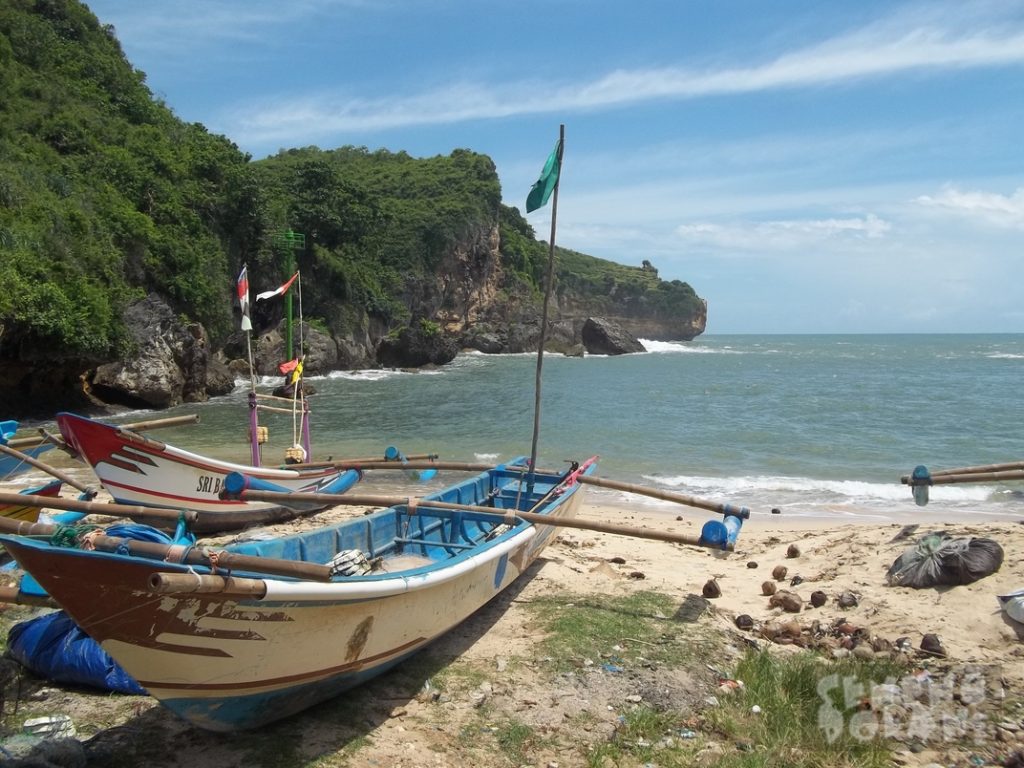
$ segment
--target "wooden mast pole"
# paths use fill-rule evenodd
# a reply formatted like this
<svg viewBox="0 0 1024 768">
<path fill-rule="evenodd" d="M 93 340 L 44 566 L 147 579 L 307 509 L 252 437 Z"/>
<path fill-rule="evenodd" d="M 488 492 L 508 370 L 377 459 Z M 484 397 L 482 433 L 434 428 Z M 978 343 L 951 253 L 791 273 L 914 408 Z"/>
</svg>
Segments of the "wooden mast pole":
<svg viewBox="0 0 1024 768">
<path fill-rule="evenodd" d="M 536 465 L 540 424 L 542 371 L 547 329 L 550 295 L 552 291 L 554 272 L 554 256 L 558 197 L 561 175 L 561 168 L 564 151 L 564 124 L 560 124 L 557 161 L 558 173 L 553 190 L 552 210 L 549 245 L 549 256 L 538 348 L 535 381 L 535 405 L 533 430 L 531 446 L 529 479 L 527 484 L 528 492 L 533 488 L 533 470 Z"/>
</svg>

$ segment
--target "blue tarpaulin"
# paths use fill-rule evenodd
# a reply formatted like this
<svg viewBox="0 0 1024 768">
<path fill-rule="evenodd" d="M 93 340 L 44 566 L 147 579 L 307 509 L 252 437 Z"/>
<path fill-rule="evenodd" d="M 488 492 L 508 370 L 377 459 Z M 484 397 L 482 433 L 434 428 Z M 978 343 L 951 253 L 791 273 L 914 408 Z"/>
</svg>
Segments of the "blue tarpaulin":
<svg viewBox="0 0 1024 768">
<path fill-rule="evenodd" d="M 129 675 L 90 637 L 85 633 L 62 611 L 57 611 L 14 625 L 8 633 L 8 654 L 34 673 L 53 682 L 86 686 L 128 694 L 147 695 L 146 691 Z"/>
</svg>

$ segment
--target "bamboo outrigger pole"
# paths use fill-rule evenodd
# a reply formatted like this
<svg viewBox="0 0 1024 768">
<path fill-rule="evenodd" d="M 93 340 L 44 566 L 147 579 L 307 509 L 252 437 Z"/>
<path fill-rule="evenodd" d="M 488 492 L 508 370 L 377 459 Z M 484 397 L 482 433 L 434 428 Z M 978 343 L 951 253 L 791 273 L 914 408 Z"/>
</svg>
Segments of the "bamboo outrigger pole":
<svg viewBox="0 0 1024 768">
<path fill-rule="evenodd" d="M 199 414 L 193 414 L 125 424 L 119 425 L 120 429 L 138 432 L 154 429 L 195 423 L 199 422 Z M 10 439 L 7 444 L 11 448 L 20 449 L 34 447 L 46 442 L 53 442 L 59 445 L 56 439 L 45 433 L 38 436 Z"/>
<path fill-rule="evenodd" d="M 87 495 L 92 500 L 99 492 L 95 487 L 87 485 L 78 481 L 67 474 L 29 455 L 0 443 L 0 452 L 18 460 L 44 472 Z"/>
<path fill-rule="evenodd" d="M 311 502 L 334 505 L 385 507 L 406 506 L 412 509 L 419 507 L 469 512 L 491 516 L 506 521 L 520 519 L 531 524 L 587 530 L 688 545 L 731 550 L 734 546 L 728 542 L 708 542 L 702 537 L 657 530 L 639 529 L 628 526 L 571 518 L 553 517 L 543 514 L 475 505 L 449 503 L 422 498 L 378 495 L 360 495 L 264 491 L 252 489 L 246 489 L 237 494 L 238 498 L 250 501 L 267 501 L 286 505 L 290 502 Z M 582 475 L 576 480 L 584 480 Z"/>
</svg>

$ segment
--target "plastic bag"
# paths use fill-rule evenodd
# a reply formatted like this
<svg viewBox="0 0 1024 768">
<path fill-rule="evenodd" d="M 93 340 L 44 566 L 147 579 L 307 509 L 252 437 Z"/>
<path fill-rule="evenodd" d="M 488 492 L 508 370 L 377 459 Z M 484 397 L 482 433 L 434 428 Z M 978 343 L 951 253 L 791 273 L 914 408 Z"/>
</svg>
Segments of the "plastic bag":
<svg viewBox="0 0 1024 768">
<path fill-rule="evenodd" d="M 920 588 L 969 584 L 993 573 L 1000 568 L 1004 555 L 1002 548 L 996 541 L 986 538 L 954 539 L 945 533 L 934 533 L 922 537 L 915 546 L 905 551 L 892 565 L 887 572 L 886 581 L 891 586 L 901 586 Z"/>
</svg>

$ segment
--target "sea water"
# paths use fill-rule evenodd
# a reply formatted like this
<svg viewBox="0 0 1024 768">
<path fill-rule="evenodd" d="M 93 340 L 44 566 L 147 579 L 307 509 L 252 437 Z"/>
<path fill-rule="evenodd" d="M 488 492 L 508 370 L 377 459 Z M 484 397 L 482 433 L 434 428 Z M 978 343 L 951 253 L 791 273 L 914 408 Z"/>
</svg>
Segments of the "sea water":
<svg viewBox="0 0 1024 768">
<path fill-rule="evenodd" d="M 1024 403 L 1016 394 L 1024 372 L 1024 335 L 708 335 L 685 343 L 643 342 L 648 352 L 621 356 L 544 357 L 541 374 L 537 464 L 548 469 L 599 454 L 599 476 L 751 508 L 758 516 L 776 508 L 784 515 L 877 521 L 915 519 L 1024 519 L 1024 482 L 933 486 L 928 507 L 917 507 L 900 479 L 920 463 L 932 469 L 1024 460 Z M 422 371 L 377 370 L 335 373 L 309 379 L 317 394 L 311 399 L 314 458 L 379 457 L 390 444 L 407 454 L 433 453 L 452 461 L 497 462 L 530 453 L 536 413 L 537 355 L 490 355 L 462 353 L 449 365 Z M 155 414 L 124 414 L 119 422 L 198 412 L 201 424 L 149 433 L 153 437 L 201 453 L 239 461 L 248 460 L 246 381 L 232 395 Z M 269 415 L 272 439 L 287 445 L 296 425 L 289 415 Z M 612 503 L 625 499 L 620 492 L 591 488 L 592 499 Z M 667 508 L 666 502 L 629 496 L 629 502 Z M 442 472 L 428 489 L 457 477 Z M 267 454 L 267 463 L 280 463 L 282 456 Z M 279 380 L 259 384 L 266 392 Z"/>
</svg>

